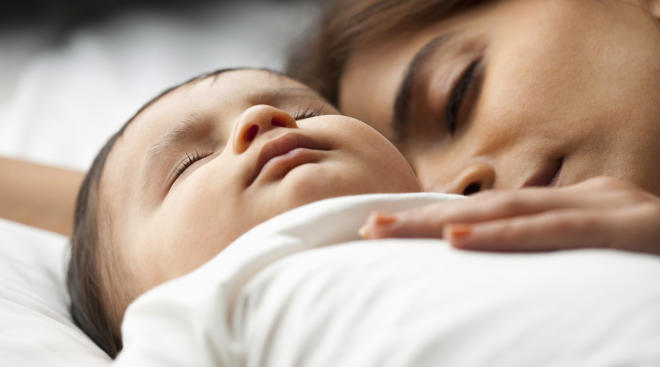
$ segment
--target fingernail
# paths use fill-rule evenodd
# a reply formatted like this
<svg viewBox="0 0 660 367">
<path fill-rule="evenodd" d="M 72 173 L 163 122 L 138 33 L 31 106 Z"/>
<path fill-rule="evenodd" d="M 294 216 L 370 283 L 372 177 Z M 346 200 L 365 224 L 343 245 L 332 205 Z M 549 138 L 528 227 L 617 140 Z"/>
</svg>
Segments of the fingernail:
<svg viewBox="0 0 660 367">
<path fill-rule="evenodd" d="M 370 233 L 369 228 L 368 230 L 368 225 L 364 225 L 358 230 L 358 234 L 362 237 L 364 238 L 368 238 Z"/>
<path fill-rule="evenodd" d="M 386 227 L 393 224 L 397 222 L 398 218 L 396 216 L 389 214 L 376 212 L 372 212 L 369 216 L 366 223 L 358 230 L 358 234 L 364 238 L 374 238 L 374 231 L 378 232 L 377 228 L 381 228 Z"/>
<path fill-rule="evenodd" d="M 447 234 L 446 239 L 450 240 L 459 240 L 464 239 L 468 237 L 472 234 L 472 226 L 468 225 L 458 224 L 453 225 L 449 225 L 447 228 Z"/>
<path fill-rule="evenodd" d="M 373 218 L 373 223 L 374 225 L 383 226 L 391 225 L 397 221 L 397 217 L 393 215 L 389 214 L 381 213 L 376 213 Z"/>
</svg>

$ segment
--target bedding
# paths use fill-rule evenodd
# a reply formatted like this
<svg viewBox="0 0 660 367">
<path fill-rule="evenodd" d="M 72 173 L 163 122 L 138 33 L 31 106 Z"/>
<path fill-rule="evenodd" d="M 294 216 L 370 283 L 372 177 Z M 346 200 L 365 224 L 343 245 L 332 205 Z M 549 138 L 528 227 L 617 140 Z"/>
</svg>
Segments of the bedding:
<svg viewBox="0 0 660 367">
<path fill-rule="evenodd" d="M 368 195 L 331 199 L 314 203 L 280 215 L 247 232 L 211 261 L 189 274 L 162 285 L 138 298 L 127 310 L 122 330 L 125 348 L 114 364 L 123 366 L 443 366 L 660 366 L 660 284 L 655 281 L 660 275 L 660 259 L 652 256 L 604 250 L 583 250 L 532 254 L 480 253 L 454 250 L 443 240 L 395 239 L 363 242 L 355 233 L 370 210 L 397 210 L 455 197 L 425 193 L 421 194 Z"/>
<path fill-rule="evenodd" d="M 0 220 L 0 365 L 17 367 L 44 366 L 105 366 L 110 364 L 110 358 L 73 324 L 67 309 L 68 299 L 64 283 L 64 274 L 67 245 L 66 238 Z"/>
</svg>

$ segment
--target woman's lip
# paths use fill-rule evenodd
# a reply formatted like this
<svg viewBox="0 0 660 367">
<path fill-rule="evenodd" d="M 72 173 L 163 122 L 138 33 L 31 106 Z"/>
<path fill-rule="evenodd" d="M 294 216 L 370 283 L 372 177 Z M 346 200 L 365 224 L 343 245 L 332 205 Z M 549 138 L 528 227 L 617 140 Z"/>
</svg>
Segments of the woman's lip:
<svg viewBox="0 0 660 367">
<path fill-rule="evenodd" d="M 328 150 L 320 145 L 313 139 L 307 136 L 295 133 L 286 133 L 265 143 L 261 150 L 257 159 L 257 164 L 254 171 L 254 175 L 250 181 L 250 186 L 261 173 L 266 165 L 273 159 L 287 154 L 295 150 L 305 151 L 314 150 Z M 300 158 L 301 154 L 292 154 L 291 157 L 295 162 Z"/>
<path fill-rule="evenodd" d="M 564 158 L 560 158 L 547 165 L 540 171 L 535 174 L 527 180 L 525 182 L 520 188 L 531 187 L 550 187 L 559 186 L 559 178 L 564 162 Z"/>
</svg>

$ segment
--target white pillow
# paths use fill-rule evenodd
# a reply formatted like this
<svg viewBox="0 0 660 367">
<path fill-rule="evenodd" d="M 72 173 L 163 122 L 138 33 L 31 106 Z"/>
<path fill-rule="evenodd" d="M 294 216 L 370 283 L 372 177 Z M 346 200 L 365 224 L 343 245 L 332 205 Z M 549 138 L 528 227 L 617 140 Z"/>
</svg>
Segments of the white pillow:
<svg viewBox="0 0 660 367">
<path fill-rule="evenodd" d="M 2 326 L 0 330 L 0 358 L 5 366 L 104 366 L 110 363 L 110 358 L 81 331 L 73 323 L 67 309 L 69 301 L 65 286 L 66 253 L 68 244 L 66 238 L 52 234 L 0 220 L 0 318 Z"/>
</svg>

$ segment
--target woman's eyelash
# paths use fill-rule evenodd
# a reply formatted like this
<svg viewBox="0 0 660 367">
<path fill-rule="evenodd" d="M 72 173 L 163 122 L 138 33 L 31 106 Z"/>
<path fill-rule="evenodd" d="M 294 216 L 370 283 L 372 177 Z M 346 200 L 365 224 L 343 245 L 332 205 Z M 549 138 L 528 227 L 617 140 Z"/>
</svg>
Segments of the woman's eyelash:
<svg viewBox="0 0 660 367">
<path fill-rule="evenodd" d="M 451 135 L 455 133 L 458 115 L 462 102 L 474 79 L 475 73 L 479 65 L 481 60 L 476 60 L 466 70 L 460 78 L 453 90 L 446 110 L 446 126 Z"/>
<path fill-rule="evenodd" d="M 175 182 L 184 171 L 198 160 L 205 158 L 209 154 L 203 154 L 197 151 L 191 152 L 193 153 L 186 152 L 186 156 L 183 161 L 180 162 L 175 169 L 173 177 L 172 182 Z"/>
<path fill-rule="evenodd" d="M 309 106 L 296 112 L 292 117 L 296 120 L 302 120 L 308 118 L 319 116 L 322 114 L 322 108 L 320 107 L 315 107 Z"/>
</svg>

